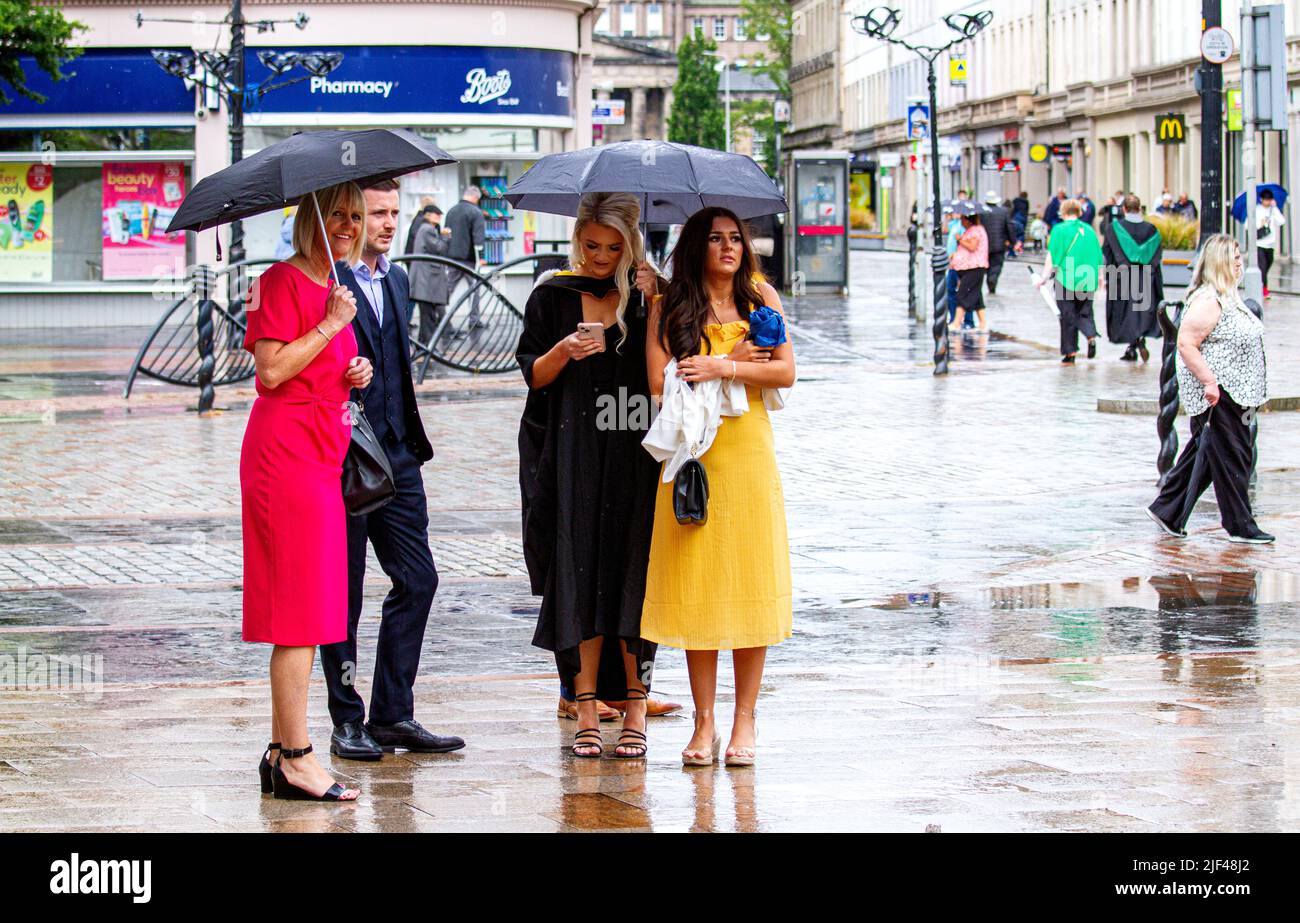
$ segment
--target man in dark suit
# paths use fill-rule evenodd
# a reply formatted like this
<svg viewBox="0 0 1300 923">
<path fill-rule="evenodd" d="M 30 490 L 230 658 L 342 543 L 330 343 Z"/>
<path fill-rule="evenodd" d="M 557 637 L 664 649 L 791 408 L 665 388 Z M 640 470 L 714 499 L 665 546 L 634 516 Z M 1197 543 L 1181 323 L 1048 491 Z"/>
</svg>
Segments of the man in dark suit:
<svg viewBox="0 0 1300 923">
<path fill-rule="evenodd" d="M 388 180 L 366 189 L 366 245 L 358 265 L 337 264 L 339 280 L 355 294 L 358 309 L 353 324 L 360 354 L 372 361 L 375 376 L 363 396 L 367 418 L 392 467 L 397 493 L 390 503 L 369 514 L 348 518 L 349 597 L 349 640 L 321 647 L 321 660 L 327 682 L 332 721 L 331 754 L 350 759 L 375 760 L 398 748 L 416 752 L 446 752 L 464 747 L 463 739 L 432 734 L 414 719 L 413 685 L 417 676 L 424 633 L 439 578 L 429 549 L 427 501 L 419 467 L 433 456 L 416 404 L 409 357 L 409 281 L 405 271 L 387 260 L 399 214 L 397 182 Z M 354 685 L 357 668 L 357 628 L 362 607 L 367 540 L 393 585 L 383 604 L 368 721 L 365 706 Z"/>
</svg>

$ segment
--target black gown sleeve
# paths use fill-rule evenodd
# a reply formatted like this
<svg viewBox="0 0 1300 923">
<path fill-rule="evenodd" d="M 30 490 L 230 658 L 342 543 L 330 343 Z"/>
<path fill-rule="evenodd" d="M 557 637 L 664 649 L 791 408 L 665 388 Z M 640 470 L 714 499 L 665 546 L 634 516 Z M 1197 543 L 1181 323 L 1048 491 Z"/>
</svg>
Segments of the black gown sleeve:
<svg viewBox="0 0 1300 923">
<path fill-rule="evenodd" d="M 551 298 L 551 294 L 545 286 L 534 288 L 525 306 L 523 327 L 516 352 L 516 358 L 526 382 L 532 388 L 532 370 L 536 360 L 550 350 L 555 344 L 551 321 L 553 312 L 549 310 Z"/>
</svg>

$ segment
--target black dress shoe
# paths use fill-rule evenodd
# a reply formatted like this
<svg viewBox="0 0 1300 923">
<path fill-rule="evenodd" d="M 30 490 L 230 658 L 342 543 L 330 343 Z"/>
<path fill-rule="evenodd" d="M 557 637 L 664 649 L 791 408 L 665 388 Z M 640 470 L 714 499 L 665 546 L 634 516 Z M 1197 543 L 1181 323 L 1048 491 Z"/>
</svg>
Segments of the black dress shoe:
<svg viewBox="0 0 1300 923">
<path fill-rule="evenodd" d="M 363 722 L 353 721 L 334 726 L 331 738 L 330 753 L 344 759 L 367 761 L 375 761 L 382 759 L 383 751 L 378 743 L 372 737 Z"/>
<path fill-rule="evenodd" d="M 386 752 L 391 752 L 399 748 L 414 752 L 443 753 L 462 749 L 466 744 L 460 737 L 436 735 L 423 728 L 417 721 L 411 719 L 389 725 L 383 725 L 367 722 L 365 728 L 381 748 Z"/>
</svg>

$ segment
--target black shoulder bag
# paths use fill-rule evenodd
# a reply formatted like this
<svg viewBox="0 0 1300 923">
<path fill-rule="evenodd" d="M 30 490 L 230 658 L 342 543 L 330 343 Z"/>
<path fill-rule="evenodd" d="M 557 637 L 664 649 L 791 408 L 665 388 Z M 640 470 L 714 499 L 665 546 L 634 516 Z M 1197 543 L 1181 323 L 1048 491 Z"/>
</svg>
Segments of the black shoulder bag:
<svg viewBox="0 0 1300 923">
<path fill-rule="evenodd" d="M 680 525 L 705 525 L 708 517 L 708 480 L 704 465 L 693 456 L 682 465 L 674 479 L 673 498 L 674 515 Z"/>
<path fill-rule="evenodd" d="M 351 417 L 351 441 L 343 464 L 342 477 L 342 490 L 345 506 L 349 515 L 358 516 L 370 513 L 389 503 L 396 495 L 395 481 L 389 461 L 365 416 L 362 403 L 348 401 L 347 407 Z"/>
</svg>

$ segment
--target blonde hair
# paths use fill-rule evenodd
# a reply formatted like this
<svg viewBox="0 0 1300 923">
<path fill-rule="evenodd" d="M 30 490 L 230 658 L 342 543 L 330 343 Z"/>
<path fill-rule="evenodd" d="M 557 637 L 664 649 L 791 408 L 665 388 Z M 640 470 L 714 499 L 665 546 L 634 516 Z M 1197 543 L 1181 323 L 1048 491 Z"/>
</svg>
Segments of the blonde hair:
<svg viewBox="0 0 1300 923">
<path fill-rule="evenodd" d="M 1234 292 L 1237 286 L 1237 280 L 1234 271 L 1234 252 L 1239 246 L 1237 242 L 1231 235 L 1219 233 L 1206 238 L 1193 266 L 1191 278 L 1187 290 L 1186 300 L 1190 301 L 1192 295 L 1202 288 L 1210 286 L 1217 294 L 1224 295 Z"/>
<path fill-rule="evenodd" d="M 1063 217 L 1081 217 L 1083 212 L 1082 206 L 1078 200 L 1074 199 L 1068 199 L 1063 201 L 1059 208 L 1059 214 Z"/>
<path fill-rule="evenodd" d="M 631 293 L 630 277 L 633 267 L 644 261 L 644 243 L 638 226 L 640 207 L 637 197 L 630 193 L 617 193 L 602 192 L 585 194 L 580 201 L 571 241 L 569 260 L 571 269 L 578 270 L 584 262 L 581 234 L 587 224 L 596 223 L 619 232 L 625 242 L 614 275 L 619 297 L 616 313 L 617 323 L 622 335 L 618 344 L 620 348 L 628 333 L 624 315 Z"/>
<path fill-rule="evenodd" d="M 344 258 L 350 267 L 360 260 L 365 241 L 365 220 L 366 208 L 363 193 L 355 183 L 345 182 L 317 191 L 315 195 L 319 203 L 321 218 L 327 218 L 337 209 L 341 208 L 361 215 L 360 230 Z M 321 229 L 312 195 L 308 194 L 299 201 L 292 232 L 292 241 L 296 254 L 313 263 L 313 256 L 319 253 L 322 243 L 327 248 L 334 263 L 332 249 L 321 239 Z"/>
</svg>

